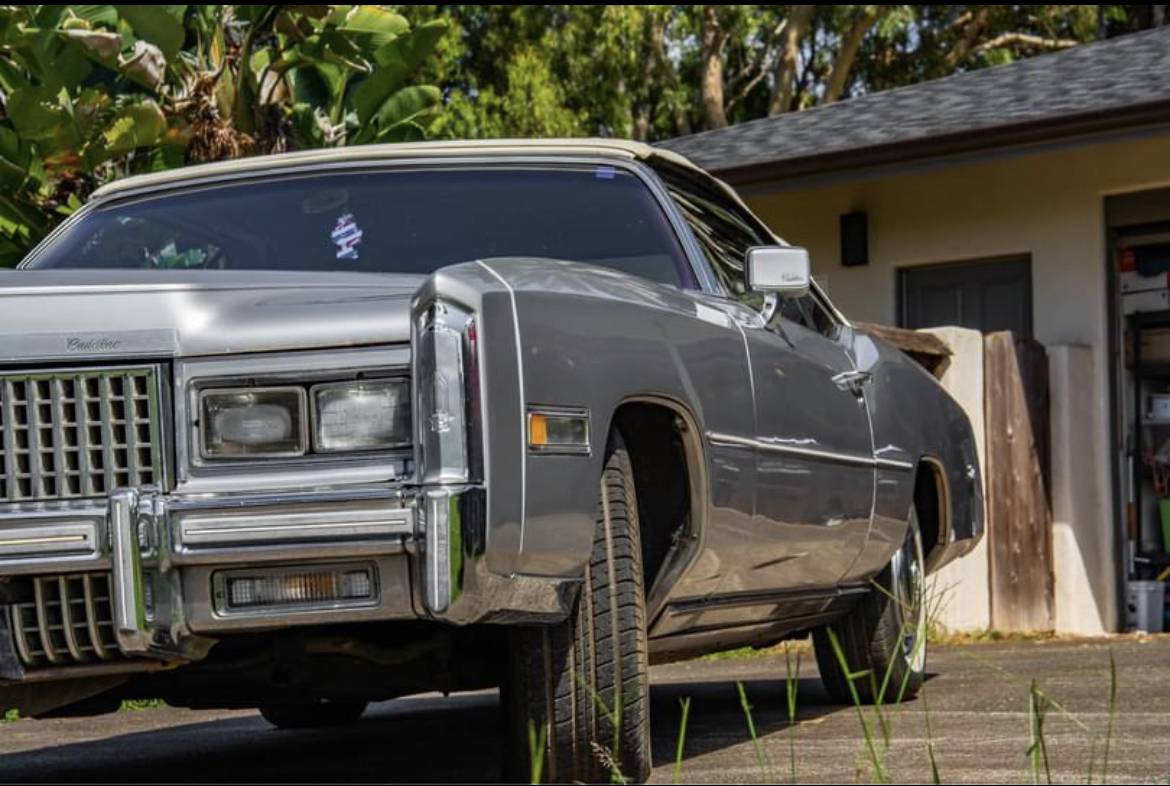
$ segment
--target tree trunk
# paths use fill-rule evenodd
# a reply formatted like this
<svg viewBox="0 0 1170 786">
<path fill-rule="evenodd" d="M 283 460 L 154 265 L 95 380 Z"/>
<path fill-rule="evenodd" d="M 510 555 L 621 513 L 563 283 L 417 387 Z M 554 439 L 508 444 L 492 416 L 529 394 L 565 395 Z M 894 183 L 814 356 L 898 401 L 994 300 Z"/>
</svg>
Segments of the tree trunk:
<svg viewBox="0 0 1170 786">
<path fill-rule="evenodd" d="M 646 121 L 648 138 L 656 108 L 664 101 L 674 120 L 675 136 L 689 135 L 692 131 L 688 108 L 684 103 L 678 100 L 679 92 L 679 77 L 675 63 L 666 54 L 667 11 L 660 7 L 652 7 L 647 13 L 647 30 L 649 54 L 651 65 L 652 80 L 657 87 L 649 104 Z"/>
<path fill-rule="evenodd" d="M 727 33 L 722 29 L 718 16 L 719 6 L 707 5 L 701 8 L 700 37 L 701 41 L 700 72 L 700 99 L 705 129 L 723 128 L 728 124 L 724 106 L 723 51 Z"/>
<path fill-rule="evenodd" d="M 958 66 L 965 61 L 987 28 L 989 12 L 987 7 L 982 7 L 967 20 L 962 29 L 961 36 L 952 49 L 944 59 L 944 75 L 954 72 Z"/>
<path fill-rule="evenodd" d="M 831 71 L 823 100 L 825 104 L 833 103 L 843 94 L 854 63 L 863 41 L 878 19 L 878 11 L 865 8 L 857 18 L 844 38 Z"/>
<path fill-rule="evenodd" d="M 770 116 L 791 110 L 795 92 L 797 64 L 801 42 L 811 23 L 816 5 L 793 5 L 790 10 L 781 35 L 780 51 L 776 66 L 768 110 Z"/>
</svg>

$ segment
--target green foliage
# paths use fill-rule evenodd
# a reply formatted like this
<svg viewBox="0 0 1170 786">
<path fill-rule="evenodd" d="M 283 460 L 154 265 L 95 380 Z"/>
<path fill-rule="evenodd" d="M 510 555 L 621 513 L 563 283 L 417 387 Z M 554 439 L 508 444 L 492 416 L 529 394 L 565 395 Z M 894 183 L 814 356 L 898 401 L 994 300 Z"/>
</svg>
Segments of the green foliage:
<svg viewBox="0 0 1170 786">
<path fill-rule="evenodd" d="M 439 138 L 476 138 L 601 135 L 652 141 L 1001 63 L 1159 24 L 1158 6 L 835 5 L 831 6 L 505 5 L 65 5 L 0 6 L 0 266 L 12 264 L 102 182 L 129 174 L 248 155 L 314 147 Z"/>
<path fill-rule="evenodd" d="M 783 76 L 778 68 L 796 6 L 716 6 L 708 19 L 702 6 L 503 5 L 400 6 L 400 12 L 415 24 L 444 19 L 452 29 L 422 68 L 425 80 L 442 87 L 445 111 L 434 126 L 435 135 L 454 138 L 572 135 L 615 136 L 655 141 L 711 126 L 704 104 L 704 68 L 714 65 L 719 93 L 715 100 L 729 124 L 969 70 L 1003 63 L 1101 37 L 1142 29 L 1157 22 L 1148 6 L 821 5 L 812 9 L 810 25 L 796 36 L 793 73 Z M 841 79 L 841 94 L 830 96 L 834 73 Z M 852 54 L 847 44 L 852 33 L 859 35 L 860 45 Z M 788 104 L 780 100 L 785 86 L 789 91 Z"/>
<path fill-rule="evenodd" d="M 93 5 L 87 6 L 0 6 L 0 266 L 15 264 L 59 219 L 72 212 L 100 183 L 129 174 L 245 155 L 319 146 L 410 140 L 425 137 L 442 100 L 438 88 L 416 82 L 416 73 L 448 30 L 444 20 L 429 20 L 413 26 L 405 17 L 383 6 L 282 6 Z"/>
</svg>

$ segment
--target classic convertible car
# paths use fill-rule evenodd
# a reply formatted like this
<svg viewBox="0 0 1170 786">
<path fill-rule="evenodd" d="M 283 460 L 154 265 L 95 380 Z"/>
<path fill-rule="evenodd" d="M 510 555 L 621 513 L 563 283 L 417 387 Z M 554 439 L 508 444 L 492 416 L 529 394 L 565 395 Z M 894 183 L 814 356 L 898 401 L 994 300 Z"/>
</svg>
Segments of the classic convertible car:
<svg viewBox="0 0 1170 786">
<path fill-rule="evenodd" d="M 980 474 L 969 420 L 929 374 L 895 349 L 851 326 L 810 279 L 808 254 L 779 240 L 720 182 L 668 151 L 608 140 L 412 144 L 278 155 L 129 178 L 105 187 L 0 282 L 0 704 L 33 716 L 110 712 L 125 698 L 158 697 L 185 707 L 256 707 L 279 728 L 355 721 L 368 703 L 413 693 L 501 687 L 511 764 L 526 774 L 535 755 L 549 780 L 646 779 L 649 768 L 649 663 L 812 634 L 827 690 L 840 700 L 911 697 L 924 678 L 924 575 L 969 550 L 983 534 Z"/>
</svg>

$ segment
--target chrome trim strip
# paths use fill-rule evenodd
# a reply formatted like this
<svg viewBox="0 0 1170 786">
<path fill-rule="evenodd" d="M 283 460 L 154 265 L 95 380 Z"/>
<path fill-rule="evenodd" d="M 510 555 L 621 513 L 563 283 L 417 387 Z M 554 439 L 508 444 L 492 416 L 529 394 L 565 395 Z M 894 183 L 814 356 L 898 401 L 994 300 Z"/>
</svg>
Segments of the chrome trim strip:
<svg viewBox="0 0 1170 786">
<path fill-rule="evenodd" d="M 521 484 L 520 505 L 520 552 L 523 552 L 526 517 L 526 497 L 527 431 L 525 379 L 523 351 L 521 342 L 517 303 L 515 291 L 502 275 L 482 260 L 476 260 L 478 264 L 490 273 L 508 292 L 511 306 L 517 362 L 520 417 L 520 439 L 521 443 L 520 480 Z"/>
<path fill-rule="evenodd" d="M 889 459 L 875 458 L 875 465 L 879 468 L 891 469 L 903 471 L 913 471 L 916 467 L 915 463 Z"/>
<path fill-rule="evenodd" d="M 146 623 L 140 549 L 137 535 L 136 518 L 138 495 L 135 490 L 119 489 L 110 496 L 109 505 L 110 538 L 113 569 L 111 592 L 116 642 L 124 654 L 147 653 L 151 642 Z"/>
<path fill-rule="evenodd" d="M 0 528 L 0 562 L 19 559 L 26 560 L 57 556 L 80 556 L 95 557 L 98 552 L 97 526 L 94 522 L 51 524 L 36 527 Z"/>
<path fill-rule="evenodd" d="M 381 510 L 364 508 L 355 510 L 252 513 L 247 508 L 240 512 L 195 514 L 183 515 L 179 520 L 180 543 L 185 547 L 250 544 L 289 544 L 318 539 L 342 540 L 379 539 L 412 534 L 414 526 L 414 511 L 409 508 L 394 508 L 387 506 Z"/>
<path fill-rule="evenodd" d="M 904 470 L 913 470 L 914 464 L 888 459 L 880 459 L 779 443 L 769 438 L 752 438 L 709 431 L 705 433 L 710 443 L 719 445 L 750 448 L 769 452 L 800 456 L 817 460 L 866 467 L 877 467 Z"/>
</svg>

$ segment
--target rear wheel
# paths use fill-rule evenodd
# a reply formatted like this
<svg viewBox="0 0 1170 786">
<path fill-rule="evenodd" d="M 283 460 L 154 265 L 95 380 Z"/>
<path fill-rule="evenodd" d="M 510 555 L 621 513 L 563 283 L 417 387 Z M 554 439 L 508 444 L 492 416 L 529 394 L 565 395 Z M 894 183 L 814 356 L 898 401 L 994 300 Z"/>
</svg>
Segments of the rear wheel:
<svg viewBox="0 0 1170 786">
<path fill-rule="evenodd" d="M 636 499 L 630 462 L 619 434 L 612 435 L 600 483 L 593 549 L 574 612 L 561 624 L 512 631 L 509 673 L 501 694 L 509 726 L 509 774 L 528 783 L 538 770 L 544 782 L 608 782 L 619 776 L 629 782 L 644 782 L 650 775 L 649 689 L 642 565 Z"/>
<path fill-rule="evenodd" d="M 368 702 L 360 701 L 321 701 L 315 702 L 282 703 L 260 706 L 260 713 L 268 722 L 280 729 L 305 729 L 335 727 L 356 722 L 364 712 Z"/>
<path fill-rule="evenodd" d="M 923 550 L 916 512 L 912 511 L 905 541 L 876 581 L 877 586 L 844 617 L 814 632 L 815 651 L 822 680 L 831 697 L 837 702 L 852 703 L 854 698 L 846 668 L 855 676 L 852 686 L 858 700 L 864 703 L 888 703 L 915 697 L 923 682 L 926 653 L 926 615 L 924 600 L 925 571 Z M 833 646 L 829 631 L 836 637 L 840 652 Z"/>
</svg>

